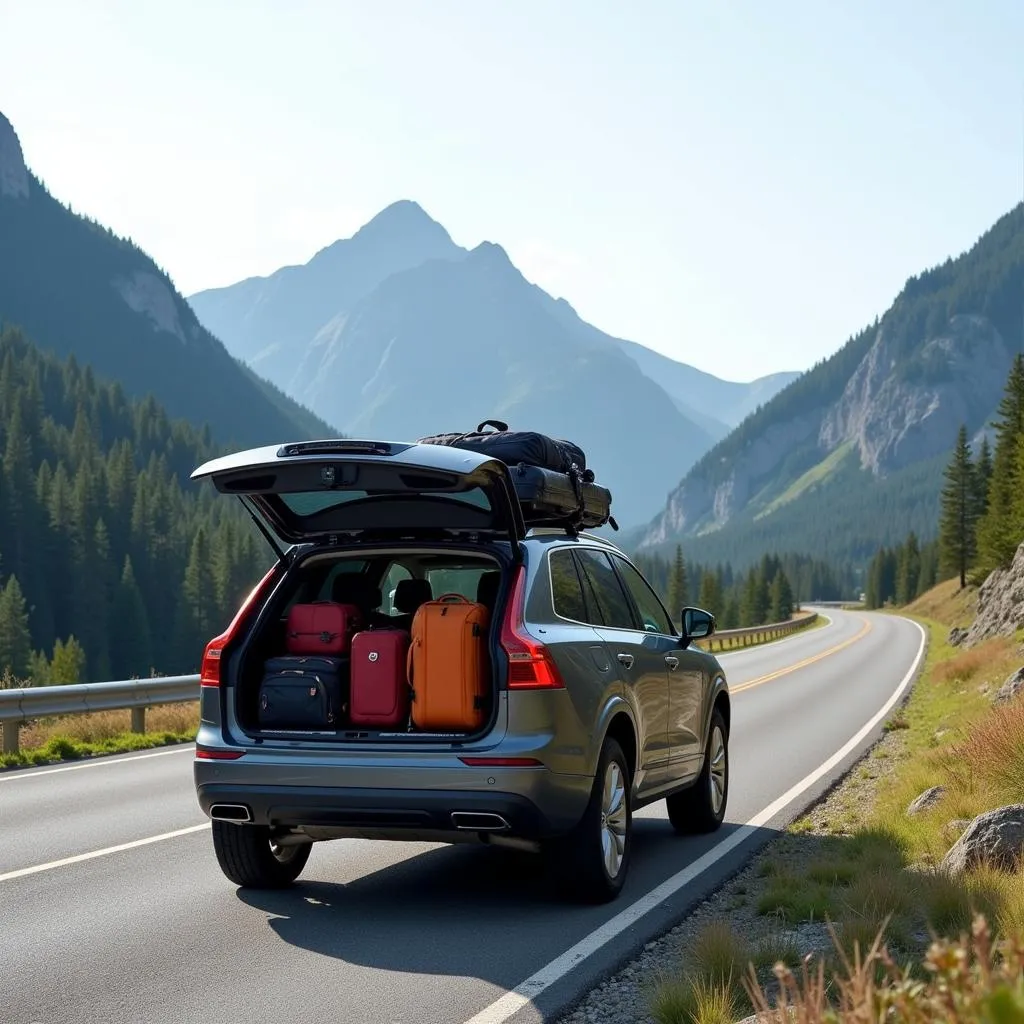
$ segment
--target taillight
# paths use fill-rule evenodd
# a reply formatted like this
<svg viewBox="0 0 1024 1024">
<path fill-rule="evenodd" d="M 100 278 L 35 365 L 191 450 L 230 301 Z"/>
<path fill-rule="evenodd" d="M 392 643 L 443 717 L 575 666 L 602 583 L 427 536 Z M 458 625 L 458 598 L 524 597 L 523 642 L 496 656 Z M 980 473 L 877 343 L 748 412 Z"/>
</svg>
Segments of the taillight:
<svg viewBox="0 0 1024 1024">
<path fill-rule="evenodd" d="M 508 689 L 564 689 L 564 683 L 548 648 L 527 633 L 524 626 L 524 614 L 526 571 L 524 566 L 519 566 L 501 630 L 500 643 L 508 658 Z"/>
<path fill-rule="evenodd" d="M 200 685 L 204 687 L 217 687 L 221 685 L 221 659 L 223 651 L 235 637 L 240 625 L 277 571 L 277 565 L 271 567 L 260 582 L 253 589 L 240 607 L 226 630 L 207 643 L 201 664 Z"/>
<path fill-rule="evenodd" d="M 243 756 L 246 751 L 236 750 L 214 749 L 199 747 L 198 745 L 195 750 L 195 757 L 198 759 L 221 760 L 232 760 L 237 759 Z"/>
</svg>

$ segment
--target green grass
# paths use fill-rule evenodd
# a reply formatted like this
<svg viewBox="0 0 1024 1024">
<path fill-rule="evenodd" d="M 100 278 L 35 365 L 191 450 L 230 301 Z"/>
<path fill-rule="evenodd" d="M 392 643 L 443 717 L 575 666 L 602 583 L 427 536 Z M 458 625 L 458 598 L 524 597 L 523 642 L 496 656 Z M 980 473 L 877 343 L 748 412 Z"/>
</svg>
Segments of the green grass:
<svg viewBox="0 0 1024 1024">
<path fill-rule="evenodd" d="M 785 490 L 754 516 L 755 521 L 771 514 L 825 481 L 837 472 L 846 458 L 853 451 L 856 441 L 850 440 L 841 445 L 820 462 L 802 474 Z"/>
<path fill-rule="evenodd" d="M 884 770 L 869 806 L 862 803 L 865 793 L 841 788 L 832 798 L 824 825 L 820 808 L 795 821 L 775 852 L 767 851 L 745 893 L 760 917 L 790 929 L 811 921 L 830 925 L 836 949 L 821 958 L 824 984 L 832 995 L 843 971 L 843 958 L 866 954 L 880 934 L 899 962 L 914 961 L 918 977 L 927 975 L 919 960 L 932 935 L 952 939 L 970 929 L 977 913 L 982 912 L 997 936 L 1024 935 L 1024 871 L 976 869 L 952 878 L 937 867 L 963 827 L 955 825 L 993 808 L 1021 801 L 1024 793 L 1024 700 L 993 707 L 990 695 L 1021 662 L 1020 638 L 996 637 L 967 650 L 948 645 L 949 626 L 970 620 L 974 596 L 944 583 L 907 609 L 893 609 L 896 614 L 911 615 L 928 630 L 928 651 L 922 671 L 906 703 L 893 711 L 885 725 L 888 738 L 851 777 L 869 783 Z M 724 921 L 715 933 L 705 934 L 687 957 L 685 984 L 672 980 L 674 998 L 692 1003 L 699 988 L 704 997 L 727 977 L 733 995 L 736 981 L 779 961 L 792 967 L 799 952 L 785 936 L 774 935 L 776 947 L 760 951 L 754 941 L 731 936 Z M 933 807 L 909 817 L 905 809 L 923 790 L 942 785 L 945 794 Z M 872 978 L 881 978 L 885 972 L 884 958 L 874 960 Z M 750 1003 L 752 995 L 746 990 L 736 1005 Z"/>
<path fill-rule="evenodd" d="M 83 741 L 67 736 L 54 736 L 41 746 L 25 749 L 16 754 L 0 754 L 0 768 L 6 769 L 33 766 L 65 761 L 78 760 L 96 756 L 125 753 L 167 745 L 191 742 L 195 739 L 195 729 L 187 732 L 157 732 L 137 733 L 127 732 L 98 741 Z"/>
</svg>

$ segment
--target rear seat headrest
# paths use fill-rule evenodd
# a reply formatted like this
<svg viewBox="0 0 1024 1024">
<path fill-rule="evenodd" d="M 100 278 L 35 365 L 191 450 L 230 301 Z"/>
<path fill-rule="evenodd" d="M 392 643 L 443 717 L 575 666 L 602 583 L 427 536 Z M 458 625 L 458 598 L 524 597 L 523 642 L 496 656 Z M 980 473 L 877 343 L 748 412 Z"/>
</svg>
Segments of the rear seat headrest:
<svg viewBox="0 0 1024 1024">
<path fill-rule="evenodd" d="M 413 614 L 424 603 L 433 599 L 432 589 L 428 580 L 411 578 L 399 581 L 396 587 L 393 601 L 395 610 L 402 614 Z"/>
<path fill-rule="evenodd" d="M 351 573 L 341 573 L 335 579 L 332 589 L 332 600 L 337 603 L 346 604 L 353 604 L 366 611 L 377 609 L 382 601 L 382 594 L 380 588 L 375 586 L 365 577 L 359 574 Z"/>
<path fill-rule="evenodd" d="M 477 594 L 477 602 L 486 606 L 489 610 L 494 611 L 501 579 L 501 574 L 500 570 L 484 572 L 478 581 Z"/>
</svg>

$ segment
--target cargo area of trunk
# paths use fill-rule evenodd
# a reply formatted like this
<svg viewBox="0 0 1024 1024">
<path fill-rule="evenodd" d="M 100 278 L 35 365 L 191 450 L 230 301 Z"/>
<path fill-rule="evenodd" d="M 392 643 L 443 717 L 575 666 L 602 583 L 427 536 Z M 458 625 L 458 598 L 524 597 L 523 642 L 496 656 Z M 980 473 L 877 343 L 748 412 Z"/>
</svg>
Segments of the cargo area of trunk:
<svg viewBox="0 0 1024 1024">
<path fill-rule="evenodd" d="M 497 613 L 508 572 L 499 552 L 413 544 L 365 551 L 356 550 L 312 552 L 293 565 L 259 614 L 253 630 L 233 658 L 231 696 L 234 722 L 246 735 L 264 743 L 285 742 L 384 744 L 438 742 L 467 742 L 486 734 L 494 724 L 498 694 L 499 626 Z M 488 654 L 483 692 L 482 725 L 472 728 L 447 728 L 442 731 L 418 729 L 407 719 L 400 724 L 370 726 L 352 723 L 346 708 L 328 728 L 271 728 L 260 721 L 260 695 L 269 660 L 290 654 L 286 626 L 292 605 L 328 602 L 358 605 L 363 617 L 362 629 L 412 631 L 413 616 L 421 604 L 454 593 L 487 609 L 485 644 Z M 350 695 L 352 665 L 348 655 L 339 658 L 347 675 L 343 690 Z"/>
</svg>

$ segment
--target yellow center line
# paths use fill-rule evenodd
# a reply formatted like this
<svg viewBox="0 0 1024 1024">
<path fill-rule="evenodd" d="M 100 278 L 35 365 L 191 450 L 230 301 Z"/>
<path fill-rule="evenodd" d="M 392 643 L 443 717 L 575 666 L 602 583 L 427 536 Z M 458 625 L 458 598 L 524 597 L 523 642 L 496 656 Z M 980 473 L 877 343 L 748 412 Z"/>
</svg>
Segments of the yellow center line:
<svg viewBox="0 0 1024 1024">
<path fill-rule="evenodd" d="M 753 688 L 813 664 L 835 654 L 859 641 L 871 631 L 872 627 L 870 621 L 865 620 L 864 625 L 860 631 L 854 636 L 833 647 L 801 661 L 776 671 L 729 688 L 731 695 Z"/>
</svg>

